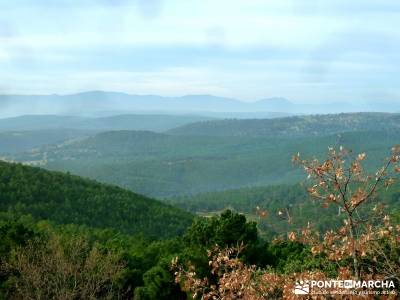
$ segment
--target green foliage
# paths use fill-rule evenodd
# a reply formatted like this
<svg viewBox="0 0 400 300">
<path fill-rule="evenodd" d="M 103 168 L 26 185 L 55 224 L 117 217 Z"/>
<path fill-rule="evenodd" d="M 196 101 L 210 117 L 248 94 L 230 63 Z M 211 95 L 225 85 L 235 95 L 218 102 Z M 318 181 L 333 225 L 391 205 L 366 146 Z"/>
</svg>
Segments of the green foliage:
<svg viewBox="0 0 400 300">
<path fill-rule="evenodd" d="M 208 218 L 196 218 L 192 225 L 187 231 L 184 238 L 186 248 L 180 256 L 181 259 L 195 266 L 199 275 L 208 277 L 212 280 L 213 276 L 210 275 L 209 261 L 207 251 L 217 246 L 223 248 L 241 245 L 245 246 L 245 250 L 240 256 L 247 262 L 258 262 L 259 256 L 257 253 L 259 242 L 257 228 L 255 222 L 247 222 L 246 218 L 243 214 L 234 213 L 228 209 L 219 215 Z"/>
<path fill-rule="evenodd" d="M 21 223 L 14 220 L 9 220 L 5 221 L 1 220 L 0 223 L 0 261 L 8 256 L 11 250 L 17 247 L 21 246 L 25 246 L 27 241 L 33 238 L 35 235 L 34 231 L 30 228 Z"/>
<path fill-rule="evenodd" d="M 141 233 L 145 235 L 160 238 L 170 237 L 182 234 L 191 223 L 193 216 L 178 209 L 161 203 L 157 201 L 113 186 L 98 183 L 67 174 L 50 172 L 37 168 L 28 167 L 17 164 L 11 164 L 0 162 L 0 211 L 11 211 L 21 215 L 30 214 L 37 220 L 46 219 L 62 224 L 74 223 L 99 228 L 113 228 L 125 233 L 136 234 Z"/>
<path fill-rule="evenodd" d="M 0 230 L 2 237 L 13 237 L 1 239 L 1 245 L 9 245 L 3 248 L 2 262 L 12 263 L 16 252 L 29 257 L 28 253 L 36 257 L 41 255 L 45 249 L 49 260 L 57 263 L 64 268 L 50 269 L 56 265 L 42 263 L 32 265 L 42 277 L 57 276 L 50 280 L 59 280 L 63 270 L 69 270 L 69 266 L 80 272 L 86 269 L 80 264 L 89 259 L 96 268 L 90 268 L 90 278 L 98 278 L 96 282 L 109 287 L 108 277 L 101 272 L 101 265 L 108 262 L 124 267 L 113 278 L 112 290 L 105 288 L 95 297 L 100 298 L 111 294 L 122 299 L 188 299 L 175 282 L 171 264 L 172 259 L 177 256 L 184 260 L 193 264 L 200 276 L 208 276 L 212 282 L 213 278 L 210 272 L 206 250 L 212 248 L 217 243 L 223 247 L 228 247 L 243 242 L 246 248 L 241 256 L 244 261 L 262 267 L 268 267 L 283 273 L 299 270 L 303 271 L 323 266 L 329 269 L 324 259 L 311 256 L 309 250 L 303 246 L 289 242 L 277 244 L 260 241 L 257 235 L 257 230 L 253 222 L 248 222 L 244 216 L 227 210 L 219 216 L 208 218 L 198 218 L 187 232 L 183 241 L 178 238 L 168 240 L 152 241 L 143 236 L 126 235 L 112 229 L 95 229 L 80 225 L 57 225 L 44 221 L 36 222 L 30 217 L 17 217 L 10 213 L 0 213 Z M 7 272 L 0 279 L 0 297 L 12 298 L 16 282 L 22 282 L 18 272 Z M 61 281 L 62 291 L 72 292 L 67 281 Z M 79 277 L 82 283 L 90 281 L 84 277 Z M 40 294 L 44 288 L 38 287 Z M 77 257 L 74 253 L 80 253 Z"/>
<path fill-rule="evenodd" d="M 209 217 L 218 214 L 226 209 L 230 209 L 237 212 L 245 214 L 247 218 L 256 222 L 261 235 L 265 238 L 272 238 L 277 235 L 281 234 L 285 234 L 290 231 L 305 227 L 309 223 L 319 230 L 323 232 L 328 229 L 337 228 L 341 225 L 341 218 L 337 217 L 338 211 L 333 205 L 327 208 L 322 208 L 320 203 L 310 200 L 306 187 L 307 181 L 305 184 L 285 185 L 275 185 L 264 187 L 258 187 L 235 189 L 218 192 L 213 192 L 200 194 L 190 197 L 180 197 L 168 199 L 168 203 L 199 215 Z M 400 208 L 399 200 L 400 196 L 399 190 L 400 185 L 396 184 L 388 190 L 381 193 L 376 200 L 367 205 L 367 209 L 372 208 L 377 201 L 384 203 L 393 211 Z M 314 217 L 318 214 L 318 218 Z"/>
<path fill-rule="evenodd" d="M 321 255 L 317 256 L 313 256 L 308 246 L 295 242 L 285 240 L 272 243 L 265 243 L 266 251 L 264 264 L 271 267 L 276 271 L 280 273 L 290 274 L 313 270 L 322 270 L 331 276 L 336 276 L 336 265 Z"/>
<path fill-rule="evenodd" d="M 400 133 L 396 131 L 372 131 L 352 132 L 323 136 L 309 136 L 290 138 L 284 135 L 278 135 L 271 137 L 226 136 L 222 137 L 186 136 L 177 136 L 148 132 L 120 131 L 103 133 L 87 139 L 57 147 L 48 147 L 39 152 L 14 155 L 7 158 L 34 164 L 39 164 L 49 169 L 67 171 L 104 182 L 115 184 L 147 195 L 161 197 L 171 197 L 244 187 L 262 186 L 274 184 L 291 184 L 303 180 L 303 173 L 291 164 L 292 155 L 299 151 L 305 156 L 323 156 L 328 146 L 341 144 L 357 152 L 364 151 L 368 153 L 367 168 L 372 169 L 381 164 L 381 158 L 386 156 L 394 141 L 400 140 Z"/>
<path fill-rule="evenodd" d="M 305 227 L 315 214 L 319 214 L 320 218 L 315 225 L 323 231 L 327 223 L 331 224 L 330 219 L 332 208 L 322 210 L 318 204 L 309 200 L 308 195 L 304 186 L 298 184 L 296 185 L 282 185 L 263 187 L 246 188 L 230 190 L 220 192 L 200 194 L 192 197 L 181 197 L 169 200 L 170 203 L 186 210 L 205 216 L 210 216 L 226 209 L 230 209 L 247 215 L 247 217 L 256 222 L 262 236 L 271 238 L 275 235 L 285 233 L 291 229 Z M 288 222 L 288 213 L 292 222 Z M 261 216 L 262 212 L 265 212 L 265 216 Z"/>
<path fill-rule="evenodd" d="M 7 239 L 2 239 L 0 245 L 9 247 L 3 247 L 2 263 L 15 264 L 16 252 L 27 258 L 31 255 L 44 258 L 42 254 L 46 252 L 50 261 L 57 262 L 60 267 L 56 270 L 51 269 L 55 264 L 45 264 L 41 261 L 31 266 L 41 278 L 55 276 L 52 280 L 60 280 L 63 270 L 67 272 L 69 263 L 71 268 L 78 268 L 79 272 L 84 270 L 82 263 L 91 257 L 92 250 L 98 253 L 97 259 L 107 262 L 101 253 L 109 255 L 110 259 L 123 267 L 114 279 L 113 288 L 113 293 L 123 299 L 128 299 L 134 296 L 137 299 L 186 299 L 186 294 L 182 292 L 174 280 L 174 275 L 170 267 L 172 259 L 177 256 L 186 256 L 188 260 L 196 257 L 204 263 L 204 270 L 208 273 L 208 262 L 206 252 L 206 245 L 185 243 L 178 239 L 158 241 L 151 241 L 144 237 L 125 235 L 111 229 L 93 229 L 85 226 L 69 225 L 55 225 L 46 221 L 34 222 L 31 218 L 17 217 L 10 213 L 2 213 L 0 230 L 2 237 L 12 237 L 12 242 L 8 244 Z M 235 237 L 248 243 L 255 242 L 257 234 L 253 223 L 247 223 L 243 216 L 226 211 L 220 218 L 215 217 L 213 223 L 216 228 L 209 227 L 214 233 L 213 240 L 223 241 L 223 234 L 229 234 L 231 238 L 224 240 L 228 244 L 233 244 Z M 1 278 L 0 285 L 2 293 L 8 297 L 14 293 L 28 293 L 32 290 L 15 291 L 13 287 L 19 282 L 26 288 L 30 277 L 19 278 L 18 272 L 5 272 Z M 69 281 L 61 281 L 60 285 L 52 290 L 59 292 L 58 287 L 62 286 L 62 292 L 69 293 L 75 293 L 68 284 Z M 91 278 L 103 277 L 99 260 L 98 265 L 99 269 L 91 269 L 90 272 L 101 272 L 95 274 L 90 273 Z M 44 292 L 43 287 L 38 286 L 39 292 Z M 89 279 L 79 277 L 85 282 Z M 99 293 L 98 298 L 103 298 Z M 79 252 L 78 257 L 74 254 Z"/>
<path fill-rule="evenodd" d="M 28 255 L 27 249 L 36 254 L 61 249 L 65 255 L 70 252 L 75 239 L 84 241 L 84 250 L 78 262 L 85 261 L 89 256 L 91 249 L 95 249 L 98 261 L 111 256 L 108 262 L 120 263 L 123 267 L 111 283 L 120 299 L 187 299 L 175 282 L 170 266 L 171 260 L 178 255 L 184 262 L 192 262 L 200 276 L 212 280 L 206 251 L 218 244 L 221 248 L 235 246 L 243 242 L 245 249 L 240 258 L 246 263 L 272 269 L 279 273 L 289 273 L 321 269 L 334 278 L 337 266 L 329 263 L 325 257 L 312 255 L 309 248 L 297 243 L 285 241 L 273 243 L 271 238 L 294 228 L 299 228 L 318 217 L 313 226 L 323 231 L 340 221 L 332 207 L 322 210 L 319 205 L 309 200 L 304 185 L 296 184 L 303 176 L 300 171 L 292 169 L 291 155 L 299 151 L 306 156 L 314 154 L 318 157 L 323 154 L 328 146 L 338 143 L 358 151 L 368 152 L 367 168 L 374 169 L 400 135 L 396 130 L 399 116 L 382 114 L 350 114 L 352 115 L 298 117 L 275 120 L 258 120 L 209 122 L 183 127 L 167 134 L 128 131 L 108 132 L 55 147 L 45 147 L 39 151 L 9 156 L 24 162 L 43 164 L 46 168 L 69 171 L 102 181 L 115 184 L 150 195 L 169 197 L 168 203 L 204 216 L 195 218 L 190 214 L 146 197 L 112 186 L 65 174 L 45 171 L 16 164 L 0 163 L 0 262 L 10 264 L 16 253 Z M 6 299 L 19 277 L 18 272 L 4 273 L 0 268 L 0 296 Z M 379 195 L 386 203 L 397 204 L 399 197 L 398 191 Z M 46 248 L 45 244 L 53 238 L 59 241 L 56 248 Z M 398 211 L 393 213 L 394 218 L 400 219 Z M 94 270 L 95 276 L 106 276 Z M 281 185 L 260 187 L 272 183 Z"/>
<path fill-rule="evenodd" d="M 11 295 L 15 295 L 22 292 L 29 293 L 29 289 L 24 291 L 15 289 L 17 283 L 25 289 L 30 284 L 40 285 L 41 280 L 33 280 L 36 276 L 57 282 L 64 292 L 72 292 L 69 280 L 63 281 L 62 277 L 69 276 L 69 270 L 74 269 L 78 272 L 82 272 L 82 276 L 86 274 L 91 277 L 79 277 L 82 283 L 93 281 L 107 283 L 103 279 L 109 276 L 101 270 L 111 270 L 111 265 L 105 269 L 101 267 L 106 263 L 110 263 L 114 267 L 121 266 L 113 280 L 113 294 L 122 299 L 132 299 L 134 290 L 140 287 L 153 295 L 165 295 L 165 299 L 177 299 L 182 293 L 179 288 L 174 282 L 173 275 L 168 267 L 172 257 L 182 250 L 183 244 L 177 239 L 158 241 L 152 241 L 145 237 L 125 235 L 111 229 L 93 229 L 85 226 L 69 225 L 55 225 L 46 221 L 34 222 L 31 218 L 19 217 L 9 213 L 1 213 L 0 217 L 0 244 L 2 251 L 0 258 L 0 299 L 4 298 L 11 299 Z M 21 260 L 29 260 L 32 264 L 22 263 L 30 268 L 19 270 Z M 43 287 L 36 286 L 40 293 L 45 292 Z M 54 285 L 53 292 L 60 292 Z M 152 274 L 159 276 L 152 279 Z M 32 274 L 30 270 L 36 270 Z M 46 259 L 46 264 L 42 259 Z M 148 275 L 144 276 L 148 271 Z"/>
<path fill-rule="evenodd" d="M 183 299 L 181 300 L 187 299 L 186 294 L 180 290 L 179 285 L 174 283 L 174 275 L 172 271 L 171 272 L 170 260 L 168 261 L 163 261 L 161 262 L 144 273 L 143 276 L 144 286 L 136 289 L 135 292 L 134 300 L 157 299 L 163 300 L 176 299 L 176 300 Z"/>
<path fill-rule="evenodd" d="M 246 244 L 255 243 L 257 240 L 257 232 L 256 223 L 252 222 L 247 222 L 244 215 L 235 213 L 229 210 L 227 210 L 220 215 L 220 217 L 202 218 L 196 219 L 193 224 L 188 230 L 185 237 L 190 244 L 201 245 L 210 248 L 217 244 L 221 247 L 230 247 L 242 243 Z"/>
<path fill-rule="evenodd" d="M 300 184 L 294 185 L 278 185 L 263 187 L 244 188 L 228 190 L 217 192 L 204 193 L 192 196 L 172 198 L 168 202 L 183 209 L 193 212 L 201 212 L 206 213 L 224 210 L 228 208 L 248 214 L 254 213 L 257 206 L 270 212 L 274 212 L 287 206 L 294 205 L 301 202 L 309 201 L 307 192 L 305 187 Z"/>
</svg>

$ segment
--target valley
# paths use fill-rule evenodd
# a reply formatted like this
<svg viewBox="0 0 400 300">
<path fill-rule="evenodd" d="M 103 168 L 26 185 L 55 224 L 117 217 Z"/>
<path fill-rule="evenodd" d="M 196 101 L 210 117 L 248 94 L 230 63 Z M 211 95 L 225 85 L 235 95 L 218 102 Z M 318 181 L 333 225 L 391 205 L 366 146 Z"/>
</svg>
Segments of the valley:
<svg viewBox="0 0 400 300">
<path fill-rule="evenodd" d="M 397 119 L 398 115 L 371 114 L 341 115 L 343 125 L 337 126 L 332 115 L 309 117 L 301 117 L 266 120 L 234 120 L 201 122 L 183 126 L 163 133 L 127 130 L 102 132 L 66 143 L 46 146 L 31 152 L 21 152 L 5 156 L 9 161 L 18 161 L 33 165 L 39 165 L 51 170 L 63 171 L 117 185 L 152 197 L 165 198 L 244 187 L 273 185 L 278 184 L 293 184 L 302 180 L 302 172 L 291 165 L 291 156 L 299 152 L 306 156 L 322 156 L 330 146 L 344 146 L 356 152 L 363 151 L 367 152 L 369 157 L 367 164 L 371 169 L 379 165 L 395 141 L 400 141 Z M 198 127 L 208 131 L 212 124 L 234 130 L 234 134 L 215 130 L 210 131 L 209 135 L 185 132 L 186 128 Z M 236 128 L 231 123 L 238 124 Z"/>
</svg>

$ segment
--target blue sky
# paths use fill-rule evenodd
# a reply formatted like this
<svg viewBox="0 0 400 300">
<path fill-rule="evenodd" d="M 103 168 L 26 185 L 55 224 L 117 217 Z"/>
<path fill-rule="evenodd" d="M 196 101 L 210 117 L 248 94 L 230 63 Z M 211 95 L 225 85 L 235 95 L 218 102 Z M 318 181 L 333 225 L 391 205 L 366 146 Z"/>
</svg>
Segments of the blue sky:
<svg viewBox="0 0 400 300">
<path fill-rule="evenodd" d="M 109 90 L 140 94 L 156 94 L 170 96 L 189 94 L 211 94 L 249 101 L 276 96 L 285 97 L 295 102 L 348 102 L 378 100 L 400 100 L 400 1 L 366 0 L 361 1 L 327 0 L 321 1 L 299 0 L 119 0 L 15 0 L 0 2 L 0 93 L 37 94 L 59 93 L 63 94 L 89 90 Z"/>
</svg>

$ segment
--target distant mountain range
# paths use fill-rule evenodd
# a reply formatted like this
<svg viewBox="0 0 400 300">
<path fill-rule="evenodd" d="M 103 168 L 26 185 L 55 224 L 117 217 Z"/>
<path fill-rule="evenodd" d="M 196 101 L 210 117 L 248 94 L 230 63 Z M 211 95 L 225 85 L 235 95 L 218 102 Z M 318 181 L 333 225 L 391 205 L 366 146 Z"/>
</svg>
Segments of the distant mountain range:
<svg viewBox="0 0 400 300">
<path fill-rule="evenodd" d="M 302 104 L 294 103 L 284 98 L 272 98 L 264 99 L 254 102 L 245 102 L 230 98 L 219 97 L 211 95 L 188 95 L 180 97 L 166 97 L 154 95 L 133 95 L 116 92 L 91 91 L 67 95 L 0 95 L 0 117 L 7 117 L 28 114 L 63 114 L 85 116 L 89 115 L 104 116 L 135 112 L 150 113 L 193 113 L 205 115 L 213 115 L 217 117 L 227 117 L 221 113 L 229 113 L 228 117 L 248 118 L 253 114 L 257 117 L 267 118 L 269 113 L 279 113 L 275 116 L 281 117 L 290 114 L 306 114 L 352 112 L 361 112 L 365 111 L 378 112 L 400 112 L 400 102 L 384 102 L 379 101 L 349 104 L 343 103 Z"/>
</svg>

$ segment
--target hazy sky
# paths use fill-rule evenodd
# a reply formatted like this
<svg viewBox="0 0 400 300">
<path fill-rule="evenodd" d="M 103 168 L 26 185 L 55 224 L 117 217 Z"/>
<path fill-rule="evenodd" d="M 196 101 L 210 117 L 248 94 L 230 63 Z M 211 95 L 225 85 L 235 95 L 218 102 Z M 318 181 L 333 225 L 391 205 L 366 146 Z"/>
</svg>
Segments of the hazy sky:
<svg viewBox="0 0 400 300">
<path fill-rule="evenodd" d="M 293 101 L 331 101 L 400 100 L 400 1 L 378 0 L 292 0 L 96 0 L 14 0 L 0 2 L 0 93 L 67 93 L 89 90 L 110 90 L 141 94 L 180 95 L 187 94 L 212 94 L 250 100 L 276 96 L 286 97 Z"/>
</svg>

